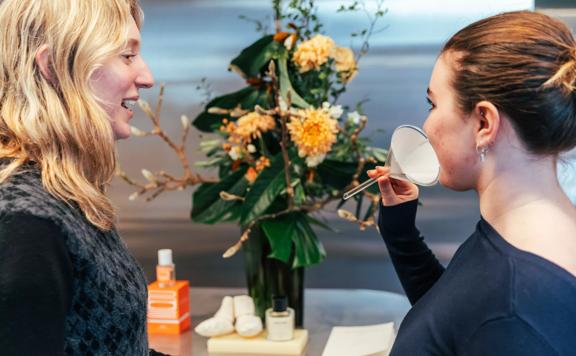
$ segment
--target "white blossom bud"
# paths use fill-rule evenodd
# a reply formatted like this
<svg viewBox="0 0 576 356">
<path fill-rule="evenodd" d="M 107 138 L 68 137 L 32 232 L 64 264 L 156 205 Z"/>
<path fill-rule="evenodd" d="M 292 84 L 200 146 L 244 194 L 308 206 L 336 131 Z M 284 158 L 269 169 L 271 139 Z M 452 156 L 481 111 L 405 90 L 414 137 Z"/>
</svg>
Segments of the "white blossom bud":
<svg viewBox="0 0 576 356">
<path fill-rule="evenodd" d="M 131 132 L 132 135 L 134 136 L 143 137 L 141 136 L 146 136 L 146 134 L 145 132 L 141 130 L 136 127 L 132 126 L 130 126 Z"/>
<path fill-rule="evenodd" d="M 184 130 L 188 129 L 190 122 L 187 116 L 186 115 L 182 115 L 181 117 L 181 121 L 182 127 Z"/>
<path fill-rule="evenodd" d="M 222 200 L 227 201 L 241 201 L 245 199 L 241 197 L 233 194 L 231 194 L 225 191 L 220 191 L 219 195 Z"/>
<path fill-rule="evenodd" d="M 239 251 L 241 247 L 242 243 L 239 241 L 234 245 L 227 249 L 222 256 L 224 258 L 229 258 L 236 254 Z"/>
<path fill-rule="evenodd" d="M 229 113 L 229 110 L 217 107 L 212 107 L 208 108 L 207 112 L 211 114 L 225 115 Z"/>
<path fill-rule="evenodd" d="M 155 177 L 149 170 L 143 169 L 142 170 L 142 174 L 149 182 L 154 183 L 156 182 L 156 178 Z"/>
<path fill-rule="evenodd" d="M 352 222 L 356 222 L 357 220 L 356 216 L 352 213 L 344 209 L 338 209 L 337 214 L 338 212 L 338 216 L 342 218 Z"/>
<path fill-rule="evenodd" d="M 152 111 L 149 104 L 146 101 L 139 99 L 138 102 L 139 105 L 142 110 L 150 117 L 155 117 L 155 115 Z"/>
</svg>

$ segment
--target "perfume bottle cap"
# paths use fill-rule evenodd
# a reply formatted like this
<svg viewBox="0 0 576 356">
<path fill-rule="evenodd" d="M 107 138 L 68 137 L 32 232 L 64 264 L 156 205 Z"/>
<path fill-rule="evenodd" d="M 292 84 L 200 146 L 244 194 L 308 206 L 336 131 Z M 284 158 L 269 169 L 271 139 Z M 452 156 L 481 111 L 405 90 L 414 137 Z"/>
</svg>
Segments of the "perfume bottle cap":
<svg viewBox="0 0 576 356">
<path fill-rule="evenodd" d="M 288 300 L 286 296 L 274 296 L 273 299 L 273 311 L 276 312 L 283 312 L 287 310 L 288 304 Z"/>
<path fill-rule="evenodd" d="M 158 264 L 161 265 L 172 265 L 173 263 L 172 254 L 172 250 L 170 249 L 161 249 L 159 250 L 158 251 Z"/>
</svg>

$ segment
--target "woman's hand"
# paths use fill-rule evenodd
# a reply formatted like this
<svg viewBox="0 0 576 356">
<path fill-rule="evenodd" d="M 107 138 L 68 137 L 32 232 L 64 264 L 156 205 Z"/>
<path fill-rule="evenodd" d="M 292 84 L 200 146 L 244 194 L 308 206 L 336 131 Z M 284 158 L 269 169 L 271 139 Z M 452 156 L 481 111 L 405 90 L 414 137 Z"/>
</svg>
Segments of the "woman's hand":
<svg viewBox="0 0 576 356">
<path fill-rule="evenodd" d="M 393 206 L 419 198 L 419 188 L 414 184 L 407 181 L 395 179 L 390 177 L 390 168 L 388 167 L 377 166 L 374 170 L 368 170 L 367 174 L 370 178 L 374 178 L 378 177 L 378 183 L 382 199 L 382 204 L 385 206 Z"/>
</svg>

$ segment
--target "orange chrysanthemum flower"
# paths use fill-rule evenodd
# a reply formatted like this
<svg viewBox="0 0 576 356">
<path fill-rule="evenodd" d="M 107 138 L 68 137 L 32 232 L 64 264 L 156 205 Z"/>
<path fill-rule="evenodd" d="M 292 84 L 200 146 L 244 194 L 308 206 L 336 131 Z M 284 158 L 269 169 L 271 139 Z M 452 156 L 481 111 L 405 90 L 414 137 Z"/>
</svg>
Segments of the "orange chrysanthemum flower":
<svg viewBox="0 0 576 356">
<path fill-rule="evenodd" d="M 330 116 L 329 110 L 323 108 L 321 109 L 314 109 L 298 110 L 298 116 L 292 118 L 287 125 L 292 141 L 295 143 L 300 157 L 306 157 L 306 162 L 309 167 L 315 166 L 322 162 L 327 153 L 331 150 L 332 146 L 336 141 L 338 130 L 338 122 Z"/>
<path fill-rule="evenodd" d="M 341 79 L 345 82 L 349 82 L 354 78 L 357 73 L 357 64 L 355 60 L 354 53 L 350 48 L 343 47 L 339 47 L 334 51 L 335 67 L 338 72 Z"/>
<path fill-rule="evenodd" d="M 276 124 L 273 118 L 267 115 L 261 115 L 255 112 L 251 112 L 241 117 L 236 121 L 234 129 L 230 131 L 230 141 L 238 143 L 244 142 L 245 143 L 261 136 L 261 134 L 274 128 Z"/>
<path fill-rule="evenodd" d="M 294 53 L 292 58 L 293 62 L 297 64 L 301 73 L 309 71 L 313 69 L 318 70 L 320 66 L 326 63 L 331 56 L 333 56 L 336 45 L 332 39 L 323 35 L 317 35 L 312 38 L 299 44 Z"/>
</svg>

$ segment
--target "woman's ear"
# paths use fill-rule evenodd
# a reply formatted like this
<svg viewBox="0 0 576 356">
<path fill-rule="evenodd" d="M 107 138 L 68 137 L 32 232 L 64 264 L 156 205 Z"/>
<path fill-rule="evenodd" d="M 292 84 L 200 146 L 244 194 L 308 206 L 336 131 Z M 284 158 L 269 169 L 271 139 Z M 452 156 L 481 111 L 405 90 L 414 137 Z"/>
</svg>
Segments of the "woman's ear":
<svg viewBox="0 0 576 356">
<path fill-rule="evenodd" d="M 479 147 L 488 147 L 494 143 L 499 130 L 502 118 L 498 109 L 491 103 L 487 101 L 481 101 L 476 106 L 474 110 L 474 116 L 477 121 L 476 146 Z"/>
<path fill-rule="evenodd" d="M 53 78 L 53 74 L 51 70 L 52 66 L 50 62 L 50 47 L 46 44 L 44 44 L 37 49 L 35 56 L 35 62 L 39 69 L 42 75 L 47 81 L 51 82 Z"/>
</svg>

